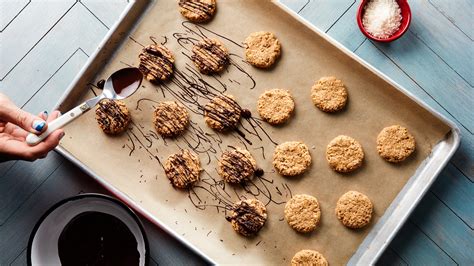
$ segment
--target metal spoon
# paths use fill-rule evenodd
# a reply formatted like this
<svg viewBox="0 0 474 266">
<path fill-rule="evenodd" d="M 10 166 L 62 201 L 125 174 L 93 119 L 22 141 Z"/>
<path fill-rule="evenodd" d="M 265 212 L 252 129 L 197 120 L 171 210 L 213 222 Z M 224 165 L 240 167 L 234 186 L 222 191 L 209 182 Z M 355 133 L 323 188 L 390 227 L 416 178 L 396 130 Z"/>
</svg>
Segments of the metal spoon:
<svg viewBox="0 0 474 266">
<path fill-rule="evenodd" d="M 140 72 L 138 68 L 131 67 L 121 69 L 113 73 L 106 81 L 101 95 L 95 97 L 88 100 L 76 107 L 49 123 L 47 129 L 42 134 L 38 135 L 31 133 L 27 136 L 26 140 L 27 144 L 33 146 L 37 144 L 47 137 L 52 132 L 64 126 L 78 117 L 92 108 L 101 100 L 105 98 L 112 99 L 118 99 L 118 100 L 126 98 L 133 94 L 139 87 L 142 81 L 143 77 L 142 73 Z"/>
</svg>

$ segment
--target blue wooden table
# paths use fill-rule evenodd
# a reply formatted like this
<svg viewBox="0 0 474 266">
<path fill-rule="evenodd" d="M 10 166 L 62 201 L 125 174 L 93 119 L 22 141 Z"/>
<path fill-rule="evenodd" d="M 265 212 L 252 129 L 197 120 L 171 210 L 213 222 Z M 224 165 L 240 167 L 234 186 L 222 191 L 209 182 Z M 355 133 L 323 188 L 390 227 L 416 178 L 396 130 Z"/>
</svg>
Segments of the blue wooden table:
<svg viewBox="0 0 474 266">
<path fill-rule="evenodd" d="M 474 50 L 473 41 L 474 35 L 473 0 L 409 0 L 414 18 L 409 30 L 401 39 L 389 44 L 375 43 L 365 38 L 359 31 L 355 22 L 355 16 L 359 1 L 349 0 L 283 0 L 285 4 L 410 91 L 415 95 L 456 123 L 462 131 L 462 142 L 460 148 L 380 259 L 379 264 L 426 265 L 474 265 L 474 113 Z M 0 0 L 0 92 L 7 94 L 16 104 L 33 113 L 51 109 L 127 4 L 125 0 Z M 80 170 L 55 152 L 51 152 L 47 158 L 33 162 L 13 161 L 0 164 L 0 265 L 25 265 L 27 241 L 33 226 L 45 210 L 59 200 L 83 192 L 108 193 Z M 202 264 L 201 260 L 165 233 L 143 219 L 151 244 L 152 264 Z"/>
</svg>

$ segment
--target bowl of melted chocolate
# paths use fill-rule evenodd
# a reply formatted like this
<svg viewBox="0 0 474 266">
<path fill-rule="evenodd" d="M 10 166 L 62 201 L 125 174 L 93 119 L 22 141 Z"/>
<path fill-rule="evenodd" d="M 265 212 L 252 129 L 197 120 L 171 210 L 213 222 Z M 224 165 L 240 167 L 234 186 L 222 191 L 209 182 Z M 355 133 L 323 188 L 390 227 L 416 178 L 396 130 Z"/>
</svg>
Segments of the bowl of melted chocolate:
<svg viewBox="0 0 474 266">
<path fill-rule="evenodd" d="M 34 228 L 29 240 L 27 253 L 28 265 L 95 265 L 134 266 L 149 265 L 149 253 L 148 242 L 142 224 L 134 212 L 123 203 L 112 197 L 100 194 L 82 194 L 64 200 L 56 204 L 43 215 Z"/>
</svg>

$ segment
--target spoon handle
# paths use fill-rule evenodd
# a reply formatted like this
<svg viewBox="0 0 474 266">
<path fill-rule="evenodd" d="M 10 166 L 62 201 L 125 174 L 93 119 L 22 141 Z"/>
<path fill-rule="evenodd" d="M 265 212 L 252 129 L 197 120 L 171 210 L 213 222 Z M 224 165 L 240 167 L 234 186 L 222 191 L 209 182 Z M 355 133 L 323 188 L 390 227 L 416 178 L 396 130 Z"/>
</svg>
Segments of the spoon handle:
<svg viewBox="0 0 474 266">
<path fill-rule="evenodd" d="M 64 126 L 78 117 L 91 108 L 87 103 L 83 103 L 78 106 L 72 109 L 66 113 L 49 123 L 47 129 L 42 134 L 38 135 L 31 133 L 27 136 L 26 141 L 28 145 L 32 146 L 36 145 L 46 138 L 49 134 L 58 129 Z"/>
</svg>

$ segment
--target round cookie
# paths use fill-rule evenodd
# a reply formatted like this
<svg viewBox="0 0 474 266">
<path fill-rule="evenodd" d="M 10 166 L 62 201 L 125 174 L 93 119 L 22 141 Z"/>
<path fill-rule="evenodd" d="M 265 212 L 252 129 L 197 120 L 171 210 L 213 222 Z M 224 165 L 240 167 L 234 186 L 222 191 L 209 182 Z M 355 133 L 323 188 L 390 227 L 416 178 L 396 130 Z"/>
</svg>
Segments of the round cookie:
<svg viewBox="0 0 474 266">
<path fill-rule="evenodd" d="M 146 79 L 152 82 L 156 82 L 166 80 L 173 74 L 174 64 L 175 59 L 171 51 L 164 46 L 155 44 L 149 45 L 144 48 L 143 49 L 139 56 L 140 63 L 139 64 L 139 69 L 143 74 Z"/>
<path fill-rule="evenodd" d="M 281 124 L 287 121 L 290 117 L 294 110 L 295 105 L 293 98 L 288 90 L 278 89 L 271 89 L 273 90 L 268 90 L 263 93 L 259 97 L 257 105 L 257 109 L 260 115 L 263 119 L 269 123 L 274 125 Z"/>
<path fill-rule="evenodd" d="M 315 266 L 328 266 L 328 263 L 321 253 L 318 252 L 313 250 L 301 250 L 295 254 L 291 261 L 291 266 L 304 266 L 308 265 Z"/>
<path fill-rule="evenodd" d="M 251 179 L 255 172 L 256 168 L 256 162 L 250 153 L 250 152 L 244 149 L 236 148 L 237 149 L 228 150 L 224 151 L 218 164 L 218 173 L 226 182 L 236 184 Z"/>
<path fill-rule="evenodd" d="M 233 129 L 237 127 L 240 121 L 242 113 L 242 109 L 239 105 L 234 99 L 232 95 L 221 95 L 213 98 L 210 102 L 205 105 L 204 110 L 205 121 L 209 127 L 218 131 L 227 131 Z"/>
<path fill-rule="evenodd" d="M 158 103 L 158 104 L 154 112 L 153 120 L 155 128 L 159 134 L 165 137 L 171 137 L 176 136 L 180 134 L 185 130 L 189 123 L 189 116 L 188 112 L 184 106 L 174 101 L 166 101 Z"/>
<path fill-rule="evenodd" d="M 364 158 L 364 153 L 361 145 L 354 139 L 348 136 L 340 135 L 333 139 L 328 145 L 326 151 L 326 158 L 331 168 L 335 171 L 345 173 L 353 171 L 361 166 Z"/>
<path fill-rule="evenodd" d="M 170 155 L 165 162 L 164 166 L 164 170 L 167 177 L 170 181 L 173 186 L 182 189 L 191 187 L 200 180 L 199 174 L 201 170 L 199 157 L 188 150 L 182 150 L 181 152 L 174 154 Z"/>
<path fill-rule="evenodd" d="M 293 196 L 286 204 L 284 211 L 286 221 L 287 221 L 291 228 L 299 232 L 303 233 L 307 233 L 312 231 L 316 229 L 320 222 L 321 212 L 319 204 L 316 198 L 312 196 L 303 194 Z"/>
<path fill-rule="evenodd" d="M 216 11 L 216 0 L 179 0 L 180 13 L 187 19 L 194 22 L 202 22 L 209 21 L 214 15 Z"/>
<path fill-rule="evenodd" d="M 131 116 L 129 111 L 127 107 L 123 101 L 117 100 L 107 99 L 103 99 L 98 103 L 95 114 L 95 117 L 100 127 L 105 133 L 114 135 L 122 132 L 126 130 L 131 120 Z"/>
<path fill-rule="evenodd" d="M 415 151 L 416 145 L 415 139 L 413 135 L 409 133 L 407 129 L 399 125 L 395 125 L 388 127 L 384 128 L 379 134 L 377 138 L 377 149 L 380 156 L 386 160 L 390 162 L 395 163 L 403 161 L 408 157 Z"/>
<path fill-rule="evenodd" d="M 336 215 L 339 220 L 347 227 L 355 229 L 364 227 L 370 222 L 372 215 L 373 209 L 373 205 L 369 198 L 365 195 L 359 192 L 355 191 L 349 191 L 342 195 L 337 202 L 335 210 Z"/>
<path fill-rule="evenodd" d="M 335 112 L 340 110 L 344 108 L 347 102 L 348 94 L 346 89 L 342 81 L 336 78 L 331 76 L 332 77 L 323 77 L 314 84 L 311 89 L 311 96 L 312 100 L 316 107 L 325 112 Z"/>
<path fill-rule="evenodd" d="M 256 199 L 247 199 L 235 203 L 232 208 L 229 215 L 225 217 L 231 223 L 234 230 L 239 233 L 245 236 L 251 236 L 256 234 L 264 225 L 266 221 L 267 217 L 266 208 L 264 204 L 260 201 Z"/>
<path fill-rule="evenodd" d="M 221 72 L 229 63 L 229 53 L 227 49 L 219 40 L 215 39 L 204 39 L 199 42 L 193 46 L 192 50 L 193 54 L 191 58 L 193 62 L 199 71 L 204 74 L 211 74 Z"/>
<path fill-rule="evenodd" d="M 246 47 L 245 52 L 246 61 L 252 65 L 256 67 L 263 68 L 267 68 L 273 65 L 281 53 L 281 46 L 279 41 L 274 34 L 270 32 L 261 31 L 252 33 L 246 38 L 244 42 Z"/>
<path fill-rule="evenodd" d="M 281 144 L 276 147 L 273 156 L 273 165 L 276 170 L 281 174 L 285 176 L 295 176 L 304 173 L 311 164 L 311 156 L 308 148 L 304 143 L 297 141 L 289 141 Z"/>
</svg>

